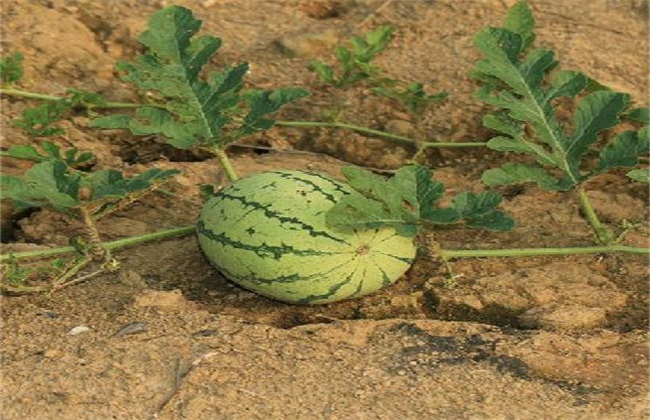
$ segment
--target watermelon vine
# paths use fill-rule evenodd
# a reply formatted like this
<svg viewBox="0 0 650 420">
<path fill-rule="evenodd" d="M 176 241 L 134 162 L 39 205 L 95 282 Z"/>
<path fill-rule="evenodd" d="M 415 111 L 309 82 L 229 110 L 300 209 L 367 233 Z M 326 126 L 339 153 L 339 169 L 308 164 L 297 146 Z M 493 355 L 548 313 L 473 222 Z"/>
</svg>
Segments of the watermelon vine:
<svg viewBox="0 0 650 420">
<path fill-rule="evenodd" d="M 61 133 L 56 123 L 69 110 L 82 107 L 93 117 L 92 128 L 125 129 L 136 135 L 158 135 L 176 148 L 206 150 L 214 155 L 232 183 L 207 199 L 196 224 L 106 243 L 102 242 L 94 221 L 106 214 L 125 207 L 171 178 L 177 171 L 150 170 L 128 178 L 116 170 L 91 171 L 93 156 L 46 141 L 39 146 L 14 146 L 1 154 L 36 162 L 22 177 L 2 176 L 2 197 L 10 199 L 20 208 L 48 207 L 81 219 L 87 227 L 86 239 L 70 247 L 0 256 L 4 277 L 0 288 L 14 292 L 53 290 L 80 282 L 107 269 L 116 269 L 110 251 L 146 241 L 195 232 L 207 260 L 229 279 L 243 287 L 270 298 L 297 304 L 320 304 L 364 296 L 391 284 L 405 274 L 416 258 L 415 236 L 441 225 L 461 225 L 469 228 L 510 231 L 516 223 L 499 208 L 502 198 L 494 191 L 462 192 L 444 201 L 445 188 L 427 167 L 415 164 L 403 166 L 389 179 L 357 167 L 342 168 L 346 182 L 317 173 L 280 170 L 259 173 L 239 179 L 228 157 L 227 149 L 244 137 L 278 126 L 329 126 L 354 130 L 422 147 L 482 147 L 485 143 L 450 143 L 420 142 L 376 130 L 337 122 L 276 121 L 271 116 L 285 105 L 309 95 L 305 89 L 292 87 L 269 90 L 246 89 L 244 80 L 249 64 L 241 63 L 203 77 L 203 70 L 222 43 L 218 37 L 197 35 L 202 23 L 187 9 L 174 5 L 152 14 L 147 31 L 138 38 L 147 51 L 132 61 L 117 64 L 123 80 L 132 84 L 146 101 L 140 104 L 113 103 L 92 92 L 70 90 L 64 98 L 12 89 L 22 76 L 19 53 L 1 61 L 2 93 L 46 101 L 42 105 L 28 110 L 14 123 L 34 138 Z M 521 1 L 510 10 L 503 28 L 489 28 L 476 35 L 475 44 L 485 56 L 477 63 L 474 74 L 482 87 L 476 97 L 497 109 L 483 119 L 486 127 L 501 133 L 486 144 L 494 150 L 532 155 L 534 163 L 508 163 L 482 174 L 486 185 L 498 185 L 531 181 L 549 190 L 574 190 L 601 245 L 588 247 L 499 250 L 438 250 L 443 261 L 453 258 L 547 255 L 612 252 L 650 254 L 650 249 L 618 245 L 614 234 L 600 222 L 583 189 L 583 182 L 613 168 L 626 167 L 630 178 L 648 181 L 648 170 L 639 166 L 650 150 L 647 108 L 631 109 L 628 95 L 610 91 L 581 73 L 566 71 L 550 74 L 557 64 L 549 50 L 528 50 L 534 39 L 534 20 L 528 6 Z M 427 95 L 420 84 L 400 85 L 381 77 L 370 61 L 387 46 L 393 29 L 384 27 L 352 41 L 353 49 L 337 49 L 341 73 L 319 60 L 311 64 L 324 82 L 343 87 L 364 80 L 374 84 L 374 92 L 401 102 L 406 109 L 419 114 L 446 94 Z M 48 287 L 29 287 L 24 283 L 28 276 L 20 260 L 74 253 L 83 258 L 67 263 L 55 260 L 51 266 L 59 275 Z M 562 127 L 555 116 L 556 98 L 578 99 L 573 127 Z M 623 118 L 639 126 L 610 138 L 604 135 Z M 73 278 L 90 262 L 100 262 L 100 270 Z M 111 108 L 125 109 L 124 113 L 99 116 L 98 112 Z M 595 165 L 586 164 L 592 148 L 598 149 Z"/>
</svg>

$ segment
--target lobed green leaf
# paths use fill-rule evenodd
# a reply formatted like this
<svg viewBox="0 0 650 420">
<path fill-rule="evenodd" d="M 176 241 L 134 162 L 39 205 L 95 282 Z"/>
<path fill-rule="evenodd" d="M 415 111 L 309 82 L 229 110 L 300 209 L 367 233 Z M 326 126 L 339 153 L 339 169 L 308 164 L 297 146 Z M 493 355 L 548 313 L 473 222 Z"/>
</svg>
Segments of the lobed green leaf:
<svg viewBox="0 0 650 420">
<path fill-rule="evenodd" d="M 254 91 L 250 92 L 246 99 L 250 111 L 246 115 L 242 124 L 236 131 L 236 137 L 244 136 L 268 129 L 274 125 L 275 121 L 271 119 L 266 118 L 266 116 L 275 112 L 280 108 L 290 102 L 308 96 L 309 92 L 303 89 L 295 88 L 283 88 L 272 91 Z"/>
<path fill-rule="evenodd" d="M 13 145 L 6 151 L 0 152 L 0 155 L 37 162 L 60 160 L 73 167 L 85 164 L 93 160 L 95 155 L 88 152 L 78 153 L 78 148 L 72 148 L 65 151 L 62 156 L 58 145 L 49 141 L 43 141 L 40 146 L 42 153 L 35 147 L 31 145 Z"/>
<path fill-rule="evenodd" d="M 625 109 L 629 100 L 629 95 L 608 91 L 596 91 L 588 95 L 579 102 L 574 119 L 574 130 L 571 136 L 567 140 L 567 146 L 565 150 L 567 160 L 577 174 L 580 160 L 590 145 L 597 141 L 597 134 L 616 125 L 619 121 L 618 115 Z"/>
<path fill-rule="evenodd" d="M 459 194 L 452 199 L 453 207 L 456 211 L 461 219 L 465 220 L 468 227 L 489 229 L 495 231 L 511 231 L 514 227 L 514 221 L 504 213 L 496 209 L 502 201 L 502 197 L 497 193 L 490 191 L 479 192 L 481 193 L 464 192 Z"/>
<path fill-rule="evenodd" d="M 498 169 L 487 171 L 483 179 L 491 185 L 532 182 L 545 189 L 562 190 L 573 188 L 598 172 L 628 162 L 639 153 L 621 139 L 601 153 L 601 162 L 597 168 L 588 170 L 585 156 L 598 141 L 601 134 L 618 124 L 629 101 L 629 95 L 611 91 L 579 72 L 562 70 L 553 72 L 558 64 L 551 50 L 529 48 L 534 38 L 532 13 L 525 2 L 517 2 L 510 11 L 503 28 L 489 28 L 479 32 L 475 38 L 475 44 L 484 56 L 475 66 L 474 76 L 485 85 L 475 93 L 477 98 L 498 108 L 497 112 L 484 118 L 484 125 L 500 133 L 486 144 L 494 150 L 529 154 L 535 158 L 538 165 L 507 164 Z M 587 95 L 577 101 L 572 124 L 563 124 L 557 116 L 558 98 L 574 100 L 586 91 Z M 631 114 L 643 119 L 643 111 Z M 553 169 L 550 173 L 545 167 Z"/>
<path fill-rule="evenodd" d="M 204 67 L 221 46 L 221 40 L 212 36 L 195 36 L 201 27 L 201 21 L 195 18 L 189 9 L 178 6 L 171 6 L 154 13 L 149 20 L 148 29 L 138 38 L 147 49 L 147 53 L 138 57 L 135 61 L 119 63 L 118 68 L 125 73 L 122 79 L 132 83 L 142 91 L 153 93 L 157 105 L 140 107 L 133 115 L 116 115 L 95 119 L 91 126 L 105 128 L 126 128 L 136 135 L 151 134 L 162 134 L 172 146 L 184 149 L 196 147 L 221 148 L 241 136 L 269 128 L 274 122 L 263 117 L 290 101 L 307 95 L 305 91 L 295 89 L 262 94 L 242 93 L 245 75 L 249 70 L 248 64 L 244 63 L 210 74 L 205 80 L 201 76 Z M 229 133 L 225 130 L 236 120 L 235 115 L 241 112 L 241 105 L 247 97 L 252 108 L 243 119 L 243 126 Z"/>
<path fill-rule="evenodd" d="M 35 137 L 46 137 L 58 135 L 64 133 L 63 129 L 53 124 L 60 121 L 66 113 L 72 109 L 72 103 L 67 99 L 61 99 L 61 100 L 46 102 L 35 107 L 29 108 L 23 111 L 22 118 L 12 120 L 11 124 L 23 130 L 28 136 Z"/>
<path fill-rule="evenodd" d="M 648 133 L 648 125 L 637 132 L 631 130 L 622 132 L 615 136 L 613 140 L 602 149 L 599 155 L 599 162 L 597 167 L 595 168 L 594 173 L 600 173 L 613 168 L 622 167 L 633 167 L 637 165 L 641 157 L 646 156 L 650 153 L 650 139 Z"/>
<path fill-rule="evenodd" d="M 505 29 L 518 35 L 522 41 L 522 50 L 526 49 L 534 43 L 535 35 L 534 31 L 535 25 L 535 21 L 531 10 L 525 1 L 519 1 L 509 9 L 504 24 Z"/>
<path fill-rule="evenodd" d="M 79 204 L 77 197 L 81 180 L 81 176 L 75 173 L 71 174 L 67 173 L 67 167 L 62 161 L 45 161 L 35 165 L 26 171 L 22 178 L 6 175 L 0 175 L 0 199 L 11 199 L 15 204 L 18 210 L 34 207 L 51 207 L 59 211 L 66 212 Z"/>
<path fill-rule="evenodd" d="M 457 223 L 464 221 L 469 227 L 484 228 L 494 230 L 510 230 L 514 225 L 511 219 L 495 208 L 501 203 L 501 198 L 498 194 L 489 192 L 479 193 L 465 193 L 455 196 L 452 207 L 441 207 L 439 202 L 444 192 L 444 186 L 432 177 L 432 173 L 428 168 L 418 165 L 409 165 L 399 169 L 394 176 L 388 179 L 359 168 L 346 167 L 342 170 L 354 192 L 341 198 L 326 215 L 326 221 L 330 227 L 341 230 L 372 229 L 389 226 L 395 228 L 399 235 L 410 236 L 416 235 L 422 226 Z"/>
<path fill-rule="evenodd" d="M 507 163 L 499 168 L 487 170 L 482 174 L 482 180 L 485 184 L 490 186 L 507 185 L 529 182 L 535 182 L 540 188 L 550 190 L 561 190 L 563 189 L 558 180 L 545 169 L 538 166 L 518 163 Z"/>
</svg>

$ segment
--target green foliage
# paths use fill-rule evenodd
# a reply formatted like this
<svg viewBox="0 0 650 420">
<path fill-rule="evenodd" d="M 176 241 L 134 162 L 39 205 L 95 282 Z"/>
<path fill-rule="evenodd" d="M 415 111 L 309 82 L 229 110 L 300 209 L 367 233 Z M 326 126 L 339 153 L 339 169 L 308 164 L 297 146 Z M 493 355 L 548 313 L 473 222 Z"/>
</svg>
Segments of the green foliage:
<svg viewBox="0 0 650 420">
<path fill-rule="evenodd" d="M 29 137 L 48 137 L 63 134 L 64 130 L 55 124 L 59 122 L 67 116 L 72 109 L 82 108 L 92 112 L 94 107 L 99 107 L 106 106 L 107 102 L 100 94 L 76 89 L 68 89 L 66 93 L 67 96 L 54 101 L 49 101 L 35 107 L 29 108 L 23 111 L 22 118 L 15 119 L 11 121 L 12 125 L 22 129 Z"/>
<path fill-rule="evenodd" d="M 23 264 L 19 264 L 15 259 L 11 258 L 0 265 L 0 273 L 2 280 L 0 283 L 0 287 L 4 284 L 12 288 L 21 288 L 26 287 L 26 283 L 34 271 Z"/>
<path fill-rule="evenodd" d="M 647 156 L 650 151 L 649 130 L 648 125 L 637 131 L 628 130 L 617 134 L 600 152 L 598 165 L 592 173 L 601 173 L 613 168 L 622 167 L 632 167 L 637 165 L 640 156 Z"/>
<path fill-rule="evenodd" d="M 123 79 L 133 84 L 143 92 L 154 94 L 155 104 L 139 107 L 134 115 L 118 114 L 96 119 L 92 122 L 92 126 L 104 128 L 127 128 L 136 135 L 163 134 L 171 145 L 183 149 L 198 147 L 221 148 L 242 136 L 270 128 L 275 122 L 267 116 L 289 102 L 305 96 L 309 93 L 302 89 L 286 88 L 270 91 L 243 91 L 245 74 L 248 70 L 248 64 L 241 64 L 209 75 L 205 80 L 201 78 L 202 70 L 219 48 L 222 40 L 211 36 L 195 36 L 201 26 L 201 21 L 194 18 L 190 10 L 177 6 L 172 6 L 154 13 L 149 20 L 148 29 L 139 37 L 139 41 L 147 48 L 147 53 L 138 57 L 134 62 L 120 62 L 117 68 L 124 73 Z"/>
<path fill-rule="evenodd" d="M 455 224 L 463 222 L 470 227 L 502 231 L 512 230 L 514 223 L 507 215 L 495 209 L 502 200 L 500 196 L 493 192 L 470 193 L 466 192 L 459 194 L 452 199 L 452 206 L 442 207 L 439 203 L 444 193 L 444 186 L 432 177 L 432 173 L 428 168 L 418 165 L 409 165 L 399 169 L 392 178 L 387 179 L 368 171 L 353 167 L 343 167 L 343 172 L 355 192 L 343 197 L 327 214 L 327 223 L 333 228 L 345 231 L 353 229 L 374 229 L 385 226 L 390 226 L 396 229 L 401 236 L 415 236 L 422 226 Z"/>
<path fill-rule="evenodd" d="M 639 182 L 650 183 L 650 168 L 646 168 L 642 169 L 635 169 L 627 173 L 627 176 L 631 179 Z"/>
<path fill-rule="evenodd" d="M 80 266 L 79 262 L 87 261 L 83 254 L 83 250 L 78 249 L 78 254 L 66 259 L 58 258 L 48 261 L 27 265 L 20 261 L 10 254 L 8 258 L 0 263 L 0 291 L 20 294 L 51 291 L 67 286 L 66 282 L 67 278 L 66 274 L 74 270 L 75 266 Z"/>
<path fill-rule="evenodd" d="M 525 1 L 519 1 L 509 9 L 504 22 L 504 28 L 513 33 L 518 34 L 521 40 L 521 49 L 525 50 L 532 45 L 536 37 L 534 32 L 535 22 L 532 11 L 528 6 Z"/>
<path fill-rule="evenodd" d="M 25 172 L 21 178 L 9 175 L 0 175 L 0 198 L 13 200 L 19 211 L 26 208 L 35 207 L 50 207 L 63 212 L 75 207 L 79 204 L 78 194 L 81 178 L 80 173 L 69 173 L 67 165 L 60 161 L 45 161 L 35 165 Z"/>
<path fill-rule="evenodd" d="M 65 160 L 47 158 L 36 164 L 26 171 L 22 176 L 0 175 L 0 199 L 11 199 L 15 204 L 18 210 L 34 207 L 48 207 L 64 213 L 69 213 L 83 205 L 92 206 L 98 214 L 106 212 L 107 208 L 135 193 L 145 192 L 153 188 L 160 182 L 166 180 L 180 172 L 176 170 L 162 170 L 154 168 L 130 178 L 125 178 L 121 172 L 110 169 L 88 173 L 72 170 Z"/>
<path fill-rule="evenodd" d="M 392 39 L 394 28 L 390 26 L 381 26 L 376 29 L 368 33 L 363 37 L 353 36 L 350 41 L 351 48 L 344 46 L 337 47 L 335 51 L 340 69 L 338 76 L 335 69 L 328 65 L 318 60 L 314 60 L 310 62 L 310 69 L 316 72 L 321 82 L 341 88 L 347 87 L 363 80 L 367 80 L 375 77 L 380 74 L 380 69 L 372 64 L 372 60 L 386 48 Z"/>
<path fill-rule="evenodd" d="M 62 155 L 60 146 L 49 141 L 43 141 L 38 148 L 31 145 L 16 145 L 12 146 L 6 151 L 0 152 L 0 155 L 37 162 L 52 161 L 62 161 L 67 165 L 73 167 L 78 167 L 92 162 L 95 158 L 93 154 L 88 152 L 79 153 L 78 148 L 72 148 L 67 150 Z"/>
<path fill-rule="evenodd" d="M 105 107 L 109 104 L 104 97 L 99 93 L 81 90 L 79 89 L 70 88 L 66 90 L 67 98 L 71 108 L 82 108 L 91 111 L 96 107 Z"/>
<path fill-rule="evenodd" d="M 644 124 L 650 124 L 650 108 L 635 108 L 626 112 L 622 117 L 626 119 Z"/>
<path fill-rule="evenodd" d="M 425 93 L 424 84 L 416 82 L 405 83 L 382 76 L 382 69 L 370 63 L 391 43 L 394 28 L 390 26 L 380 26 L 375 30 L 368 33 L 363 37 L 353 36 L 350 41 L 351 49 L 344 46 L 337 47 L 335 51 L 338 61 L 339 71 L 319 60 L 312 60 L 309 65 L 310 69 L 315 72 L 321 82 L 339 88 L 346 88 L 365 81 L 371 85 L 373 93 L 395 100 L 401 104 L 407 112 L 419 116 L 423 114 L 430 105 L 441 101 L 448 96 L 447 92 L 432 94 Z"/>
<path fill-rule="evenodd" d="M 46 137 L 60 135 L 65 131 L 62 128 L 53 124 L 60 121 L 72 107 L 70 103 L 65 99 L 55 101 L 47 102 L 40 105 L 24 110 L 22 114 L 22 118 L 11 120 L 12 125 L 22 129 L 29 137 Z"/>
<path fill-rule="evenodd" d="M 404 87 L 377 87 L 372 89 L 372 91 L 385 97 L 399 101 L 409 113 L 420 116 L 428 109 L 430 105 L 438 103 L 442 101 L 449 95 L 448 92 L 441 92 L 433 94 L 426 94 L 423 83 L 414 82 L 406 84 Z"/>
<path fill-rule="evenodd" d="M 0 60 L 0 80 L 4 86 L 5 83 L 9 85 L 16 83 L 22 78 L 24 73 L 22 65 L 23 55 L 19 51 L 15 51 L 6 57 L 5 57 Z"/>
<path fill-rule="evenodd" d="M 488 28 L 479 32 L 474 39 L 475 45 L 485 56 L 475 66 L 475 77 L 485 85 L 476 94 L 477 98 L 497 108 L 497 113 L 484 116 L 484 125 L 500 133 L 486 144 L 494 150 L 524 153 L 535 156 L 536 164 L 521 164 L 507 163 L 500 168 L 485 171 L 483 179 L 489 186 L 525 182 L 535 182 L 542 188 L 552 190 L 569 190 L 597 174 L 615 167 L 634 167 L 641 156 L 648 153 L 648 141 L 646 137 L 630 132 L 616 136 L 601 150 L 599 162 L 595 167 L 585 168 L 585 158 L 593 145 L 599 141 L 601 133 L 617 125 L 629 102 L 629 95 L 596 88 L 590 92 L 590 80 L 582 73 L 571 71 L 552 72 L 558 64 L 552 51 L 542 48 L 527 50 L 534 38 L 534 21 L 526 2 L 519 2 L 510 11 L 504 28 Z M 575 99 L 580 96 L 571 123 L 563 125 L 557 117 L 557 98 Z"/>
</svg>

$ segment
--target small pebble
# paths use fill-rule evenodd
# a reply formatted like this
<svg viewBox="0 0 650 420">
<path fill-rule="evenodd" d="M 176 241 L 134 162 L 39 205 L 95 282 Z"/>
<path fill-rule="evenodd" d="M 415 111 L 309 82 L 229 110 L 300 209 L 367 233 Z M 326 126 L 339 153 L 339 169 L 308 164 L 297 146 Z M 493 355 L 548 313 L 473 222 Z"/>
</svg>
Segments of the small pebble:
<svg viewBox="0 0 650 420">
<path fill-rule="evenodd" d="M 42 316 L 47 318 L 54 319 L 59 318 L 59 314 L 54 312 L 48 311 L 44 311 L 46 312 L 42 312 L 35 314 L 38 316 Z"/>
<path fill-rule="evenodd" d="M 204 337 L 213 336 L 217 334 L 217 331 L 213 329 L 206 329 L 195 332 L 193 335 L 195 337 Z"/>
<path fill-rule="evenodd" d="M 92 330 L 91 329 L 90 327 L 81 325 L 82 326 L 77 326 L 71 329 L 68 333 L 68 335 L 73 336 L 81 334 Z"/>
<path fill-rule="evenodd" d="M 148 325 L 142 322 L 133 322 L 120 327 L 114 335 L 114 337 L 118 337 L 135 334 L 142 333 L 148 331 Z"/>
</svg>

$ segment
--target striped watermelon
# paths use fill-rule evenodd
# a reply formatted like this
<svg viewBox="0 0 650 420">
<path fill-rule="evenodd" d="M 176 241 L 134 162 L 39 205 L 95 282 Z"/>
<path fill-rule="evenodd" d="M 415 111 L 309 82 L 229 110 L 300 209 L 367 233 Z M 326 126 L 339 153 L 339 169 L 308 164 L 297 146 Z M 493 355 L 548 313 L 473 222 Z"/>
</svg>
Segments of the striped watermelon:
<svg viewBox="0 0 650 420">
<path fill-rule="evenodd" d="M 349 193 L 349 186 L 319 174 L 297 171 L 273 171 L 260 173 L 238 180 L 211 198 L 203 208 L 197 227 L 200 246 L 211 263 L 226 277 L 245 288 L 274 299 L 299 304 L 321 304 L 366 295 L 391 284 L 406 272 L 414 260 L 416 249 L 411 239 L 400 236 L 391 228 L 343 234 L 327 228 L 325 224 L 325 214 L 342 195 Z"/>
</svg>

